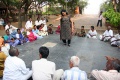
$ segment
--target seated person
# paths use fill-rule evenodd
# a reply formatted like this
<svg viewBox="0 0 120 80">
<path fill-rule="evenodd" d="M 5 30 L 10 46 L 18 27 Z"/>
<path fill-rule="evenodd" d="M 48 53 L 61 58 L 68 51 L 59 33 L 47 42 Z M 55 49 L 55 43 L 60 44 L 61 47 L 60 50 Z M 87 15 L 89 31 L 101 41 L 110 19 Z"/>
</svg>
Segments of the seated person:
<svg viewBox="0 0 120 80">
<path fill-rule="evenodd" d="M 120 30 L 118 30 L 118 34 L 114 35 L 115 36 L 111 38 L 110 43 L 111 41 L 111 46 L 118 46 L 120 43 Z"/>
<path fill-rule="evenodd" d="M 39 27 L 41 24 L 42 23 L 39 17 L 38 17 L 36 21 L 35 22 L 36 27 Z"/>
<path fill-rule="evenodd" d="M 32 20 L 32 18 L 29 18 L 25 25 L 26 30 L 28 30 L 33 27 Z"/>
<path fill-rule="evenodd" d="M 32 31 L 37 38 L 38 39 L 42 39 L 43 37 L 42 36 L 38 34 L 39 30 L 37 28 L 35 24 L 32 30 Z"/>
<path fill-rule="evenodd" d="M 89 38 L 97 39 L 97 36 L 96 38 L 97 34 L 97 33 L 95 29 L 94 30 L 94 26 L 91 26 L 91 28 L 88 33 L 87 36 Z"/>
<path fill-rule="evenodd" d="M 5 43 L 9 43 L 11 47 L 12 46 L 14 47 L 17 46 L 19 42 L 20 41 L 14 38 L 12 38 L 14 37 L 10 35 L 9 30 L 6 30 L 6 35 L 3 36 L 4 38 Z"/>
<path fill-rule="evenodd" d="M 42 17 L 41 19 L 41 23 L 46 25 L 46 21 L 45 17 Z"/>
<path fill-rule="evenodd" d="M 5 55 L 8 56 L 9 56 L 9 52 L 8 52 L 10 48 L 10 46 L 7 42 L 5 45 L 4 40 L 4 39 L 0 37 L 0 43 L 1 51 L 4 52 Z"/>
<path fill-rule="evenodd" d="M 17 32 L 16 37 L 19 41 L 19 44 L 22 45 L 22 44 L 27 42 L 28 40 L 29 39 L 24 39 L 24 37 L 20 30 L 21 29 L 17 29 Z"/>
<path fill-rule="evenodd" d="M 5 27 L 5 30 L 9 30 L 10 34 L 15 38 L 16 37 L 17 29 L 17 28 L 12 25 L 11 24 L 9 21 Z"/>
<path fill-rule="evenodd" d="M 70 60 L 69 65 L 71 69 L 67 70 L 66 69 L 62 77 L 60 78 L 63 80 L 87 80 L 87 76 L 86 72 L 79 69 L 79 67 L 80 59 L 76 56 L 72 56 Z"/>
<path fill-rule="evenodd" d="M 38 34 L 42 36 L 47 36 L 48 34 L 47 29 L 47 25 L 45 25 L 42 23 L 39 29 L 39 30 Z"/>
<path fill-rule="evenodd" d="M 47 32 L 49 33 L 47 34 L 53 34 L 53 30 L 52 29 L 53 25 L 51 24 L 49 24 Z"/>
<path fill-rule="evenodd" d="M 11 55 L 7 57 L 5 61 L 5 65 L 4 63 L 5 67 L 3 73 L 3 80 L 25 80 L 29 79 L 32 75 L 32 71 L 30 71 L 28 67 L 27 69 L 25 63 L 22 59 L 18 58 L 19 52 L 17 48 L 13 47 L 11 47 L 9 51 L 9 55 Z"/>
<path fill-rule="evenodd" d="M 29 41 L 29 39 L 28 38 L 26 29 L 22 28 L 21 29 L 21 33 L 23 34 L 24 38 L 23 39 L 24 43 L 30 42 Z"/>
<path fill-rule="evenodd" d="M 55 30 L 56 34 L 60 34 L 60 24 L 59 24 L 56 31 Z"/>
<path fill-rule="evenodd" d="M 108 57 L 106 57 L 107 61 L 106 68 L 107 71 L 103 70 L 93 70 L 91 73 L 94 78 L 96 78 L 96 80 L 120 80 L 120 72 L 119 74 L 120 68 L 120 60 L 114 58 Z"/>
<path fill-rule="evenodd" d="M 4 55 L 4 52 L 1 51 L 1 46 L 0 48 L 0 77 L 2 77 L 3 76 L 4 64 L 6 57 L 7 57 L 5 53 Z"/>
<path fill-rule="evenodd" d="M 103 41 L 109 41 L 113 36 L 113 29 L 112 31 L 110 26 L 108 26 L 107 29 L 103 34 L 104 35 L 100 35 L 100 40 Z"/>
<path fill-rule="evenodd" d="M 86 36 L 86 32 L 85 31 L 84 26 L 81 26 L 81 32 L 79 33 L 78 34 L 79 37 L 85 37 Z"/>
<path fill-rule="evenodd" d="M 32 29 L 29 29 L 29 31 L 27 31 L 27 35 L 30 42 L 37 40 L 37 38 L 32 31 Z"/>
<path fill-rule="evenodd" d="M 0 25 L 2 25 L 3 27 L 4 23 L 4 18 L 3 20 L 1 16 L 0 18 Z"/>
<path fill-rule="evenodd" d="M 32 63 L 32 68 L 33 72 L 32 76 L 33 80 L 61 80 L 60 79 L 61 74 L 62 76 L 63 70 L 59 70 L 55 72 L 56 69 L 55 70 L 56 66 L 55 63 L 47 60 L 47 58 L 49 54 L 49 49 L 46 47 L 40 47 L 39 50 L 39 55 L 40 59 L 38 60 L 34 60 Z M 54 72 L 55 74 L 55 75 L 57 76 L 54 76 Z M 58 75 L 56 75 L 56 74 L 60 74 Z M 59 79 L 58 78 L 59 76 Z"/>
</svg>

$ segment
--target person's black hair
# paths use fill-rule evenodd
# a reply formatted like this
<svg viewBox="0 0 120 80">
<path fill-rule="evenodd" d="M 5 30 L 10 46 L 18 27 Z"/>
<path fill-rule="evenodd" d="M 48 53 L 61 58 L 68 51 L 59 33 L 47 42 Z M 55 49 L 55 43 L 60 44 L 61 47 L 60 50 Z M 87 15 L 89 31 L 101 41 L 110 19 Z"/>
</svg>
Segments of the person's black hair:
<svg viewBox="0 0 120 80">
<path fill-rule="evenodd" d="M 42 58 L 47 58 L 49 54 L 49 49 L 48 48 L 43 46 L 44 47 L 40 47 L 39 50 L 39 52 L 42 56 Z"/>
<path fill-rule="evenodd" d="M 9 51 L 9 55 L 12 56 L 16 56 L 17 50 L 18 49 L 14 47 L 10 47 Z"/>
<path fill-rule="evenodd" d="M 62 12 L 66 12 L 66 15 L 68 15 L 68 12 L 67 11 L 63 9 L 62 11 L 61 9 L 61 15 L 63 16 Z"/>
<path fill-rule="evenodd" d="M 84 26 L 80 26 L 83 28 L 84 28 Z"/>
<path fill-rule="evenodd" d="M 19 30 L 21 29 L 17 29 L 17 33 Z"/>
<path fill-rule="evenodd" d="M 9 32 L 9 29 L 8 29 L 4 32 Z"/>
<path fill-rule="evenodd" d="M 100 13 L 103 13 L 103 11 L 100 11 Z"/>
<path fill-rule="evenodd" d="M 113 68 L 119 72 L 120 70 L 120 61 L 119 60 L 116 60 L 112 61 L 112 64 Z"/>
<path fill-rule="evenodd" d="M 94 26 L 91 26 L 92 29 L 94 29 Z"/>
<path fill-rule="evenodd" d="M 35 26 L 38 27 L 36 25 L 32 26 L 35 27 Z"/>
<path fill-rule="evenodd" d="M 49 26 L 53 27 L 53 24 L 49 24 Z"/>
</svg>

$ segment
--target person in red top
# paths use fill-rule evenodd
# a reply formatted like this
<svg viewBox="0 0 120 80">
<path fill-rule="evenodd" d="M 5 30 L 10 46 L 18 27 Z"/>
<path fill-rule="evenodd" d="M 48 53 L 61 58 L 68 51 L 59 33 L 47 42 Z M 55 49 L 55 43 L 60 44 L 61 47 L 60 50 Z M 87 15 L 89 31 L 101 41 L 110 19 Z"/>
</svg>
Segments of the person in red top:
<svg viewBox="0 0 120 80">
<path fill-rule="evenodd" d="M 32 31 L 32 29 L 29 29 L 29 31 L 27 33 L 28 38 L 30 42 L 37 40 L 37 38 Z"/>
</svg>

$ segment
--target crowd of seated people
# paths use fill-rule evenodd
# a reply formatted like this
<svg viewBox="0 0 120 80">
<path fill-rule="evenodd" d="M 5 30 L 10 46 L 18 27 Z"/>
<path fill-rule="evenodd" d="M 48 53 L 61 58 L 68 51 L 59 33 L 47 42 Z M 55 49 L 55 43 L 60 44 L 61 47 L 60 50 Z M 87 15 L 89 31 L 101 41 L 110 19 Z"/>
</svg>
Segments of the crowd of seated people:
<svg viewBox="0 0 120 80">
<path fill-rule="evenodd" d="M 120 48 L 120 30 L 118 30 L 118 32 L 115 36 L 113 33 L 113 29 L 112 31 L 110 26 L 108 26 L 107 29 L 103 34 L 104 35 L 100 35 L 100 40 L 106 42 L 110 42 L 111 46 L 117 47 Z"/>
<path fill-rule="evenodd" d="M 79 68 L 80 62 L 80 58 L 77 56 L 72 56 L 69 61 L 69 65 L 70 69 L 63 71 L 65 70 L 61 69 L 56 70 L 56 64 L 54 62 L 47 60 L 47 59 L 49 55 L 49 49 L 46 47 L 43 46 L 39 48 L 39 60 L 33 60 L 32 63 L 32 70 L 31 70 L 28 68 L 26 68 L 25 62 L 17 56 L 19 56 L 19 50 L 15 47 L 10 47 L 9 52 L 9 56 L 7 57 L 5 53 L 1 51 L 1 46 L 0 49 L 0 77 L 3 77 L 3 80 L 29 80 L 27 79 L 36 80 L 88 80 L 88 78 L 87 73 Z M 106 69 L 104 70 L 98 70 L 96 69 L 91 71 L 91 75 L 96 79 L 94 80 L 120 80 L 120 72 L 119 74 L 120 68 L 120 60 L 118 59 L 107 56 L 106 57 L 107 62 L 106 65 Z"/>
<path fill-rule="evenodd" d="M 6 36 L 5 34 L 2 38 L 4 39 L 4 43 L 8 43 L 9 45 L 14 47 L 18 45 L 23 45 L 25 43 L 31 42 L 37 40 L 38 39 L 42 39 L 43 37 L 48 35 L 49 34 L 53 34 L 53 32 L 50 24 L 47 28 L 46 22 L 44 18 L 41 18 L 41 21 L 40 18 L 37 18 L 36 22 L 35 20 L 35 25 L 33 25 L 32 20 L 33 19 L 29 18 L 25 25 L 25 28 L 20 28 L 22 29 L 17 28 L 12 25 L 11 24 L 9 21 L 5 27 Z"/>
<path fill-rule="evenodd" d="M 99 37 L 100 40 L 106 42 L 110 42 L 111 46 L 117 47 L 120 48 L 120 30 L 118 30 L 118 33 L 114 35 L 113 33 L 113 29 L 112 31 L 111 26 L 107 26 L 107 30 L 105 30 L 105 32 L 101 35 Z M 97 32 L 94 28 L 94 26 L 91 26 L 91 28 L 88 32 L 87 35 L 84 28 L 84 26 L 81 26 L 81 28 L 80 32 L 77 32 L 76 35 L 80 37 L 84 37 L 87 36 L 89 38 L 98 39 L 97 37 L 97 35 L 98 37 Z"/>
</svg>

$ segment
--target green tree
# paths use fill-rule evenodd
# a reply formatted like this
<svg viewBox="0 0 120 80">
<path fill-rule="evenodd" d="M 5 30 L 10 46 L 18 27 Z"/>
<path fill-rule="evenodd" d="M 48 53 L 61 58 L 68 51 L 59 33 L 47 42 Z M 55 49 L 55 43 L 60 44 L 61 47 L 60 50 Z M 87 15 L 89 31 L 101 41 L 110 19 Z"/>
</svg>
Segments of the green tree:
<svg viewBox="0 0 120 80">
<path fill-rule="evenodd" d="M 81 13 L 82 15 L 82 12 L 84 9 L 88 4 L 87 0 L 80 0 L 78 4 L 79 8 L 80 6 Z"/>
</svg>

